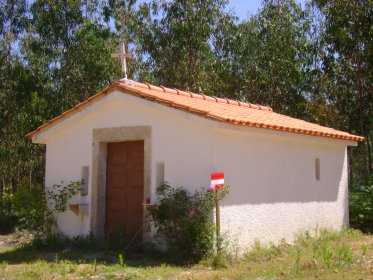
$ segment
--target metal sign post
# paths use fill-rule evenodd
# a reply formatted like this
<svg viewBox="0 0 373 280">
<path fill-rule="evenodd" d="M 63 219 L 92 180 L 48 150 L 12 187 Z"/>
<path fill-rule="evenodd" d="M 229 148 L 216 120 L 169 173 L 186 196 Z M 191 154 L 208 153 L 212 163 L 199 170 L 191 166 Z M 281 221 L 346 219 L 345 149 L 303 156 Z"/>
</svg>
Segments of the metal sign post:
<svg viewBox="0 0 373 280">
<path fill-rule="evenodd" d="M 215 216 L 216 222 L 216 242 L 217 254 L 219 254 L 221 249 L 220 238 L 220 211 L 219 194 L 219 190 L 224 184 L 224 172 L 218 172 L 220 173 L 215 173 L 211 174 L 211 184 L 210 189 L 215 190 L 215 198 L 216 218 Z"/>
<path fill-rule="evenodd" d="M 215 198 L 216 216 L 216 242 L 217 252 L 219 255 L 221 247 L 220 240 L 220 213 L 219 196 L 219 191 L 217 188 L 215 191 Z"/>
</svg>

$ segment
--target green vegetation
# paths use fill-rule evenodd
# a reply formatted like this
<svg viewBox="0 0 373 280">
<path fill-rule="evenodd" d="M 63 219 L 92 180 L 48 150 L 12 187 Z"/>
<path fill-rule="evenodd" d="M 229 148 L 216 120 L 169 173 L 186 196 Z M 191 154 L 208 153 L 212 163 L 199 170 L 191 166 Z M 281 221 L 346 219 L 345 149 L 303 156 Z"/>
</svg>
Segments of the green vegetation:
<svg viewBox="0 0 373 280">
<path fill-rule="evenodd" d="M 93 245 L 88 246 L 84 240 L 82 248 L 78 240 L 66 242 L 64 246 L 58 249 L 48 246 L 36 247 L 31 243 L 12 245 L 0 245 L 0 278 L 23 279 L 42 279 L 54 277 L 61 279 L 70 279 L 76 277 L 106 279 L 236 279 L 301 279 L 370 279 L 373 274 L 371 261 L 373 257 L 373 236 L 365 235 L 355 230 L 344 230 L 339 232 L 331 231 L 322 231 L 318 237 L 314 238 L 306 233 L 300 235 L 292 246 L 284 242 L 266 245 L 258 242 L 254 244 L 252 249 L 245 253 L 243 257 L 233 259 L 226 268 L 215 269 L 212 267 L 213 259 L 204 259 L 198 264 L 183 266 L 175 265 L 169 257 L 159 254 L 128 257 L 109 251 L 96 251 Z M 2 236 L 0 240 L 4 244 L 20 236 Z"/>
<path fill-rule="evenodd" d="M 213 233 L 213 224 L 212 213 L 214 206 L 212 193 L 205 191 L 196 192 L 192 195 L 182 188 L 174 188 L 166 184 L 157 187 L 157 195 L 159 199 L 159 207 L 150 210 L 151 215 L 157 230 L 158 239 L 166 243 L 168 249 L 172 255 L 188 260 L 192 258 L 200 259 L 202 257 L 212 249 Z"/>
<path fill-rule="evenodd" d="M 157 188 L 157 193 L 159 201 L 159 207 L 150 210 L 152 220 L 157 228 L 157 234 L 160 242 L 165 244 L 168 249 L 168 254 L 174 256 L 175 260 L 193 262 L 199 261 L 208 255 L 212 255 L 213 245 L 213 238 L 215 230 L 213 219 L 213 212 L 215 205 L 215 193 L 207 190 L 197 191 L 191 194 L 183 188 L 176 188 L 172 187 L 167 184 L 163 184 Z M 224 185 L 219 192 L 219 200 L 223 199 L 229 192 L 229 185 Z"/>
<path fill-rule="evenodd" d="M 11 195 L 10 199 L 13 205 L 14 213 L 15 216 L 18 217 L 18 227 L 21 229 L 27 229 L 41 234 L 46 231 L 48 226 L 52 224 L 51 216 L 47 204 L 46 197 L 44 191 L 44 186 L 40 184 L 36 184 L 30 187 L 26 185 L 22 184 L 17 188 L 14 194 Z"/>
<path fill-rule="evenodd" d="M 350 223 L 351 227 L 360 229 L 365 232 L 373 232 L 373 176 L 369 176 L 368 180 L 363 180 L 357 183 L 353 184 L 350 188 Z"/>
<path fill-rule="evenodd" d="M 15 216 L 11 215 L 4 216 L 0 215 L 0 235 L 3 234 L 7 234 L 13 232 L 18 222 Z"/>
<path fill-rule="evenodd" d="M 38 184 L 30 186 L 24 185 L 19 186 L 14 194 L 12 194 L 9 198 L 13 204 L 14 214 L 18 221 L 18 227 L 32 232 L 39 238 L 55 238 L 58 234 L 57 225 L 57 221 L 59 214 L 67 210 L 67 201 L 79 191 L 81 187 L 81 182 L 72 182 L 68 185 L 56 184 L 49 188 L 45 191 L 43 186 Z"/>
</svg>

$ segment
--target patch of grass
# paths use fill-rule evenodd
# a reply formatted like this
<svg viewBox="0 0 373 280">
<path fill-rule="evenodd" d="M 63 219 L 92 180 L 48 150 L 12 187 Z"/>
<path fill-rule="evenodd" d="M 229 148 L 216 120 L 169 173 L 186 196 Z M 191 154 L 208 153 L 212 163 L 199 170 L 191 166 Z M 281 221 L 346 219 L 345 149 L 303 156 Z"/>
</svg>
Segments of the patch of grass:
<svg viewBox="0 0 373 280">
<path fill-rule="evenodd" d="M 270 243 L 267 245 L 263 244 L 258 240 L 256 240 L 253 245 L 251 249 L 245 254 L 244 258 L 246 261 L 259 262 L 265 261 L 269 261 L 277 257 L 281 257 L 287 250 L 288 245 L 286 243 L 283 239 L 279 245 L 275 245 L 274 243 Z"/>
<path fill-rule="evenodd" d="M 243 258 L 233 261 L 227 255 L 223 265 L 213 267 L 213 259 L 207 260 L 195 265 L 183 266 L 167 263 L 164 258 L 153 255 L 134 257 L 121 255 L 116 252 L 106 251 L 76 247 L 69 249 L 38 248 L 31 246 L 9 246 L 0 248 L 0 279 L 49 279 L 53 278 L 62 279 L 82 278 L 107 279 L 261 279 L 342 279 L 371 279 L 373 275 L 372 261 L 373 255 L 373 237 L 353 230 L 344 230 L 340 232 L 328 231 L 322 231 L 317 239 L 306 233 L 299 236 L 292 246 L 283 241 L 278 244 L 261 244 L 258 240 Z"/>
<path fill-rule="evenodd" d="M 120 267 L 124 267 L 125 265 L 124 258 L 123 254 L 119 254 L 118 259 L 118 260 Z"/>
</svg>

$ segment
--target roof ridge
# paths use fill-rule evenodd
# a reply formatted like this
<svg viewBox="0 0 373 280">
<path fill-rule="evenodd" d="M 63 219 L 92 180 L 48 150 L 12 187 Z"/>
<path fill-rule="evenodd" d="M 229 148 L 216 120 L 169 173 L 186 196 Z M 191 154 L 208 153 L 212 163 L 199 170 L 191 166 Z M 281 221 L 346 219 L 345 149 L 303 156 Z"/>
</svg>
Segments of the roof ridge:
<svg viewBox="0 0 373 280">
<path fill-rule="evenodd" d="M 283 131 L 308 135 L 322 136 L 353 141 L 363 141 L 364 137 L 353 135 L 347 132 L 341 131 L 287 116 L 269 111 L 269 107 L 234 100 L 208 96 L 180 90 L 167 88 L 167 87 L 141 83 L 126 79 L 123 79 L 112 84 L 98 93 L 92 96 L 32 131 L 26 136 L 30 138 L 51 126 L 52 124 L 67 118 L 76 112 L 82 110 L 90 104 L 104 97 L 109 93 L 118 90 L 169 106 L 215 120 L 226 122 L 232 124 Z M 215 105 L 217 103 L 234 105 L 236 106 L 224 108 Z M 184 96 L 189 98 L 180 100 L 176 95 Z M 175 95 L 175 97 L 168 95 L 161 96 L 167 92 Z M 197 100 L 207 100 L 212 102 L 200 102 Z M 250 108 L 255 109 L 259 110 L 250 110 Z"/>
<path fill-rule="evenodd" d="M 126 84 L 135 87 L 146 88 L 150 90 L 154 90 L 166 93 L 174 94 L 192 98 L 201 99 L 218 103 L 227 104 L 238 106 L 247 107 L 254 109 L 262 110 L 267 111 L 273 112 L 273 110 L 270 106 L 266 106 L 237 100 L 225 98 L 221 98 L 214 96 L 209 96 L 202 93 L 199 94 L 174 88 L 174 89 L 166 87 L 162 85 L 157 86 L 150 84 L 146 82 L 142 83 L 130 80 L 119 80 L 118 82 Z"/>
</svg>

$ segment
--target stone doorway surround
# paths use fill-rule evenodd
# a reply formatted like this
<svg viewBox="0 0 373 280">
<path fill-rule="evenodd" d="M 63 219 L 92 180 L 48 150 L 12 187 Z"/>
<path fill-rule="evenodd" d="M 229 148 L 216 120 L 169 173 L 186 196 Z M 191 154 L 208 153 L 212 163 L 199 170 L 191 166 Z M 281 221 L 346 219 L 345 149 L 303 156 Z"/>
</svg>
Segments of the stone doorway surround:
<svg viewBox="0 0 373 280">
<path fill-rule="evenodd" d="M 106 180 L 107 150 L 107 142 L 118 142 L 129 141 L 144 140 L 144 201 L 151 196 L 151 126 L 135 126 L 133 127 L 104 128 L 93 130 L 92 168 L 91 208 L 90 225 L 91 232 L 96 238 L 101 239 L 104 237 L 105 233 L 104 227 L 105 221 L 105 208 Z M 149 241 L 151 237 L 150 232 L 150 226 L 143 226 L 143 241 Z M 144 210 L 144 222 L 146 214 Z"/>
</svg>

